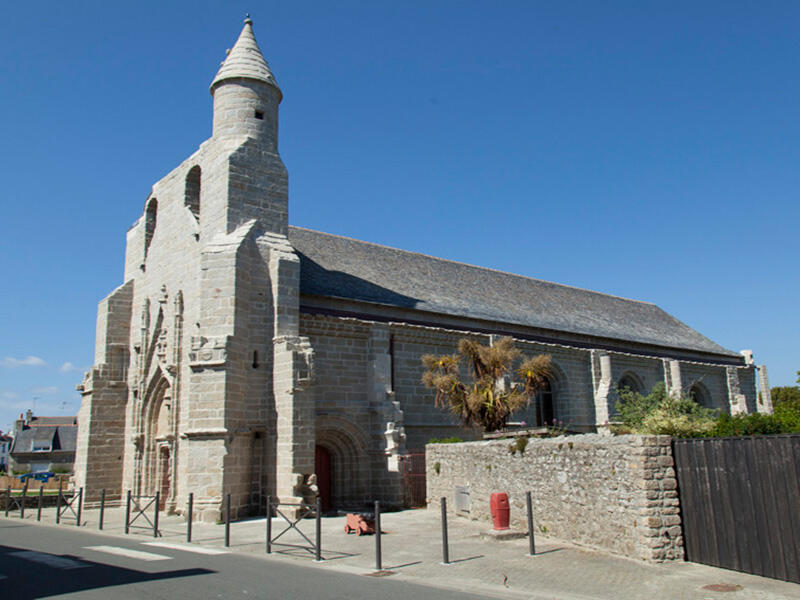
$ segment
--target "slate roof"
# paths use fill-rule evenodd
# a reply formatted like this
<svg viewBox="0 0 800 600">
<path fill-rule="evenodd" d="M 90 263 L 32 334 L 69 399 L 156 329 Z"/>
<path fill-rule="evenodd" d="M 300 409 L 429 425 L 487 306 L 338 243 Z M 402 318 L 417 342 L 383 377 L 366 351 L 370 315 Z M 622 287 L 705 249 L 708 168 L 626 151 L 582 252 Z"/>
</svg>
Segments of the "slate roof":
<svg viewBox="0 0 800 600">
<path fill-rule="evenodd" d="M 653 304 L 614 296 L 470 265 L 297 227 L 290 227 L 288 236 L 301 260 L 301 294 L 354 300 L 442 314 L 624 341 L 733 357 L 739 355 L 718 345 Z"/>
<path fill-rule="evenodd" d="M 34 444 L 38 445 L 45 444 L 50 446 L 52 452 L 58 451 L 73 452 L 76 450 L 77 435 L 77 425 L 59 425 L 53 426 L 39 425 L 41 426 L 26 427 L 15 437 L 11 453 L 14 454 L 33 452 Z"/>
<path fill-rule="evenodd" d="M 267 62 L 262 53 L 255 38 L 252 27 L 252 20 L 247 18 L 239 37 L 218 71 L 211 85 L 211 91 L 220 82 L 226 79 L 246 78 L 264 82 L 269 84 L 280 90 Z"/>
</svg>

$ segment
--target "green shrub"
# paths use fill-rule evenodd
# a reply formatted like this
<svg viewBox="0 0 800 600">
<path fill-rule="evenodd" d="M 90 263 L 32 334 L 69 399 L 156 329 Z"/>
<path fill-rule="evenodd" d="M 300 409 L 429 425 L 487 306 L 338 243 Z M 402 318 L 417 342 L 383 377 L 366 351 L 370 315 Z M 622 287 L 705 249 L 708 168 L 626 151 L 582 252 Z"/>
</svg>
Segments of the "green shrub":
<svg viewBox="0 0 800 600">
<path fill-rule="evenodd" d="M 616 406 L 624 428 L 633 433 L 648 434 L 664 434 L 679 437 L 695 437 L 708 434 L 715 425 L 716 411 L 699 406 L 695 401 L 687 397 L 674 398 L 667 394 L 665 385 L 658 382 L 646 396 L 628 389 L 619 390 L 620 399 Z"/>
<path fill-rule="evenodd" d="M 460 443 L 464 441 L 462 438 L 455 436 L 445 438 L 432 438 L 428 440 L 427 444 L 432 444 L 436 443 L 443 444 Z"/>
<path fill-rule="evenodd" d="M 763 414 L 759 413 L 731 415 L 724 413 L 719 416 L 713 429 L 708 433 L 708 437 L 728 437 L 796 433 L 800 433 L 800 403 L 781 403 L 775 407 L 773 414 Z"/>
</svg>

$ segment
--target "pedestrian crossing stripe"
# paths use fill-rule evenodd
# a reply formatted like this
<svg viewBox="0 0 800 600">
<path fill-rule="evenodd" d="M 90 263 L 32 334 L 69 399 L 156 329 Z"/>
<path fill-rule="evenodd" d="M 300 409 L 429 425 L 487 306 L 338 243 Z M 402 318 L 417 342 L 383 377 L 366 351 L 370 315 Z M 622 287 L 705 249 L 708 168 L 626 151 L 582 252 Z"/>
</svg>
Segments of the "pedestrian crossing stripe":
<svg viewBox="0 0 800 600">
<path fill-rule="evenodd" d="M 100 546 L 92 546 L 86 547 L 83 549 L 106 553 L 114 555 L 146 561 L 152 561 L 169 560 L 173 557 L 165 555 L 146 552 L 120 547 L 102 545 Z"/>
<path fill-rule="evenodd" d="M 211 548 L 199 546 L 195 546 L 166 542 L 145 542 L 142 544 L 149 546 L 183 551 L 207 555 L 215 555 L 228 554 L 228 551 L 216 548 Z"/>
<path fill-rule="evenodd" d="M 53 568 L 64 570 L 68 570 L 88 567 L 90 565 L 77 560 L 61 556 L 35 551 L 18 551 L 8 553 L 5 555 L 15 557 L 34 562 Z"/>
</svg>

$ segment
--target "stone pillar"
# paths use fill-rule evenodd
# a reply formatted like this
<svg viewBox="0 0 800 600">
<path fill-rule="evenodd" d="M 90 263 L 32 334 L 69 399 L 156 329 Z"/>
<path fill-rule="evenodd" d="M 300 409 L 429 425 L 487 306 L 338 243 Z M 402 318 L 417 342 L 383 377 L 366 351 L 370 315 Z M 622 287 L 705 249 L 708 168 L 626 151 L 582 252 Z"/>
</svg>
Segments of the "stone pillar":
<svg viewBox="0 0 800 600">
<path fill-rule="evenodd" d="M 757 404 L 757 408 L 758 412 L 769 414 L 773 413 L 773 407 L 766 365 L 759 365 L 757 368 L 759 383 L 760 398 Z"/>
<path fill-rule="evenodd" d="M 674 398 L 680 398 L 683 393 L 682 381 L 680 363 L 678 360 L 673 360 L 663 359 L 662 362 L 664 370 L 664 375 L 666 390 L 667 394 Z"/>
<path fill-rule="evenodd" d="M 733 366 L 730 366 L 726 368 L 726 374 L 728 393 L 730 414 L 747 413 L 746 396 L 741 391 L 738 368 Z"/>
<path fill-rule="evenodd" d="M 313 493 L 309 479 L 315 472 L 316 412 L 313 396 L 310 389 L 313 370 L 313 351 L 308 338 L 299 336 L 299 300 L 300 266 L 299 259 L 285 236 L 273 233 L 265 233 L 259 241 L 260 246 L 268 250 L 270 279 L 272 290 L 274 318 L 273 339 L 273 392 L 277 418 L 276 437 L 276 492 L 281 502 L 295 503 L 312 500 Z"/>
<path fill-rule="evenodd" d="M 374 325 L 370 331 L 368 372 L 367 379 L 372 417 L 372 428 L 382 454 L 377 469 L 378 488 L 381 492 L 381 501 L 399 504 L 404 503 L 404 491 L 402 483 L 401 466 L 402 457 L 406 454 L 406 436 L 403 423 L 403 413 L 391 387 L 392 358 L 389 352 L 391 334 L 388 325 Z"/>
<path fill-rule="evenodd" d="M 125 412 L 128 399 L 127 379 L 129 362 L 130 326 L 133 295 L 133 281 L 129 281 L 117 289 L 99 304 L 98 311 L 95 356 L 95 365 L 77 388 L 82 394 L 81 407 L 78 416 L 78 435 L 74 467 L 76 487 L 84 487 L 85 500 L 91 502 L 99 499 L 101 491 L 105 487 L 108 499 L 119 499 L 122 493 L 122 477 L 125 436 Z"/>
<path fill-rule="evenodd" d="M 611 356 L 607 352 L 596 350 L 591 350 L 590 355 L 592 374 L 594 403 L 595 411 L 595 422 L 598 432 L 603 433 L 608 433 L 609 415 L 609 397 L 611 393 L 612 377 Z"/>
</svg>

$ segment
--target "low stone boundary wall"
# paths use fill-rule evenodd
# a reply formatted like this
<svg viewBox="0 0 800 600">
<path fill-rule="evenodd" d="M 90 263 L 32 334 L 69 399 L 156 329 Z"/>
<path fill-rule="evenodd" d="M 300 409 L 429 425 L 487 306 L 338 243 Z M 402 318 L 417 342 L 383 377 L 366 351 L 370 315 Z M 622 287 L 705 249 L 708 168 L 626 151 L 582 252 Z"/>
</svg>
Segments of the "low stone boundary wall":
<svg viewBox="0 0 800 600">
<path fill-rule="evenodd" d="M 525 493 L 531 490 L 536 532 L 629 557 L 655 561 L 684 559 L 684 553 L 676 479 L 670 436 L 612 436 L 587 434 L 543 439 L 530 438 L 523 451 L 518 450 L 514 439 L 426 445 L 427 496 L 429 505 L 439 506 L 441 497 L 447 497 L 449 511 L 476 520 L 490 521 L 490 493 L 507 492 L 511 506 L 512 527 L 526 529 Z M 516 451 L 513 455 L 509 447 L 512 443 Z"/>
</svg>

